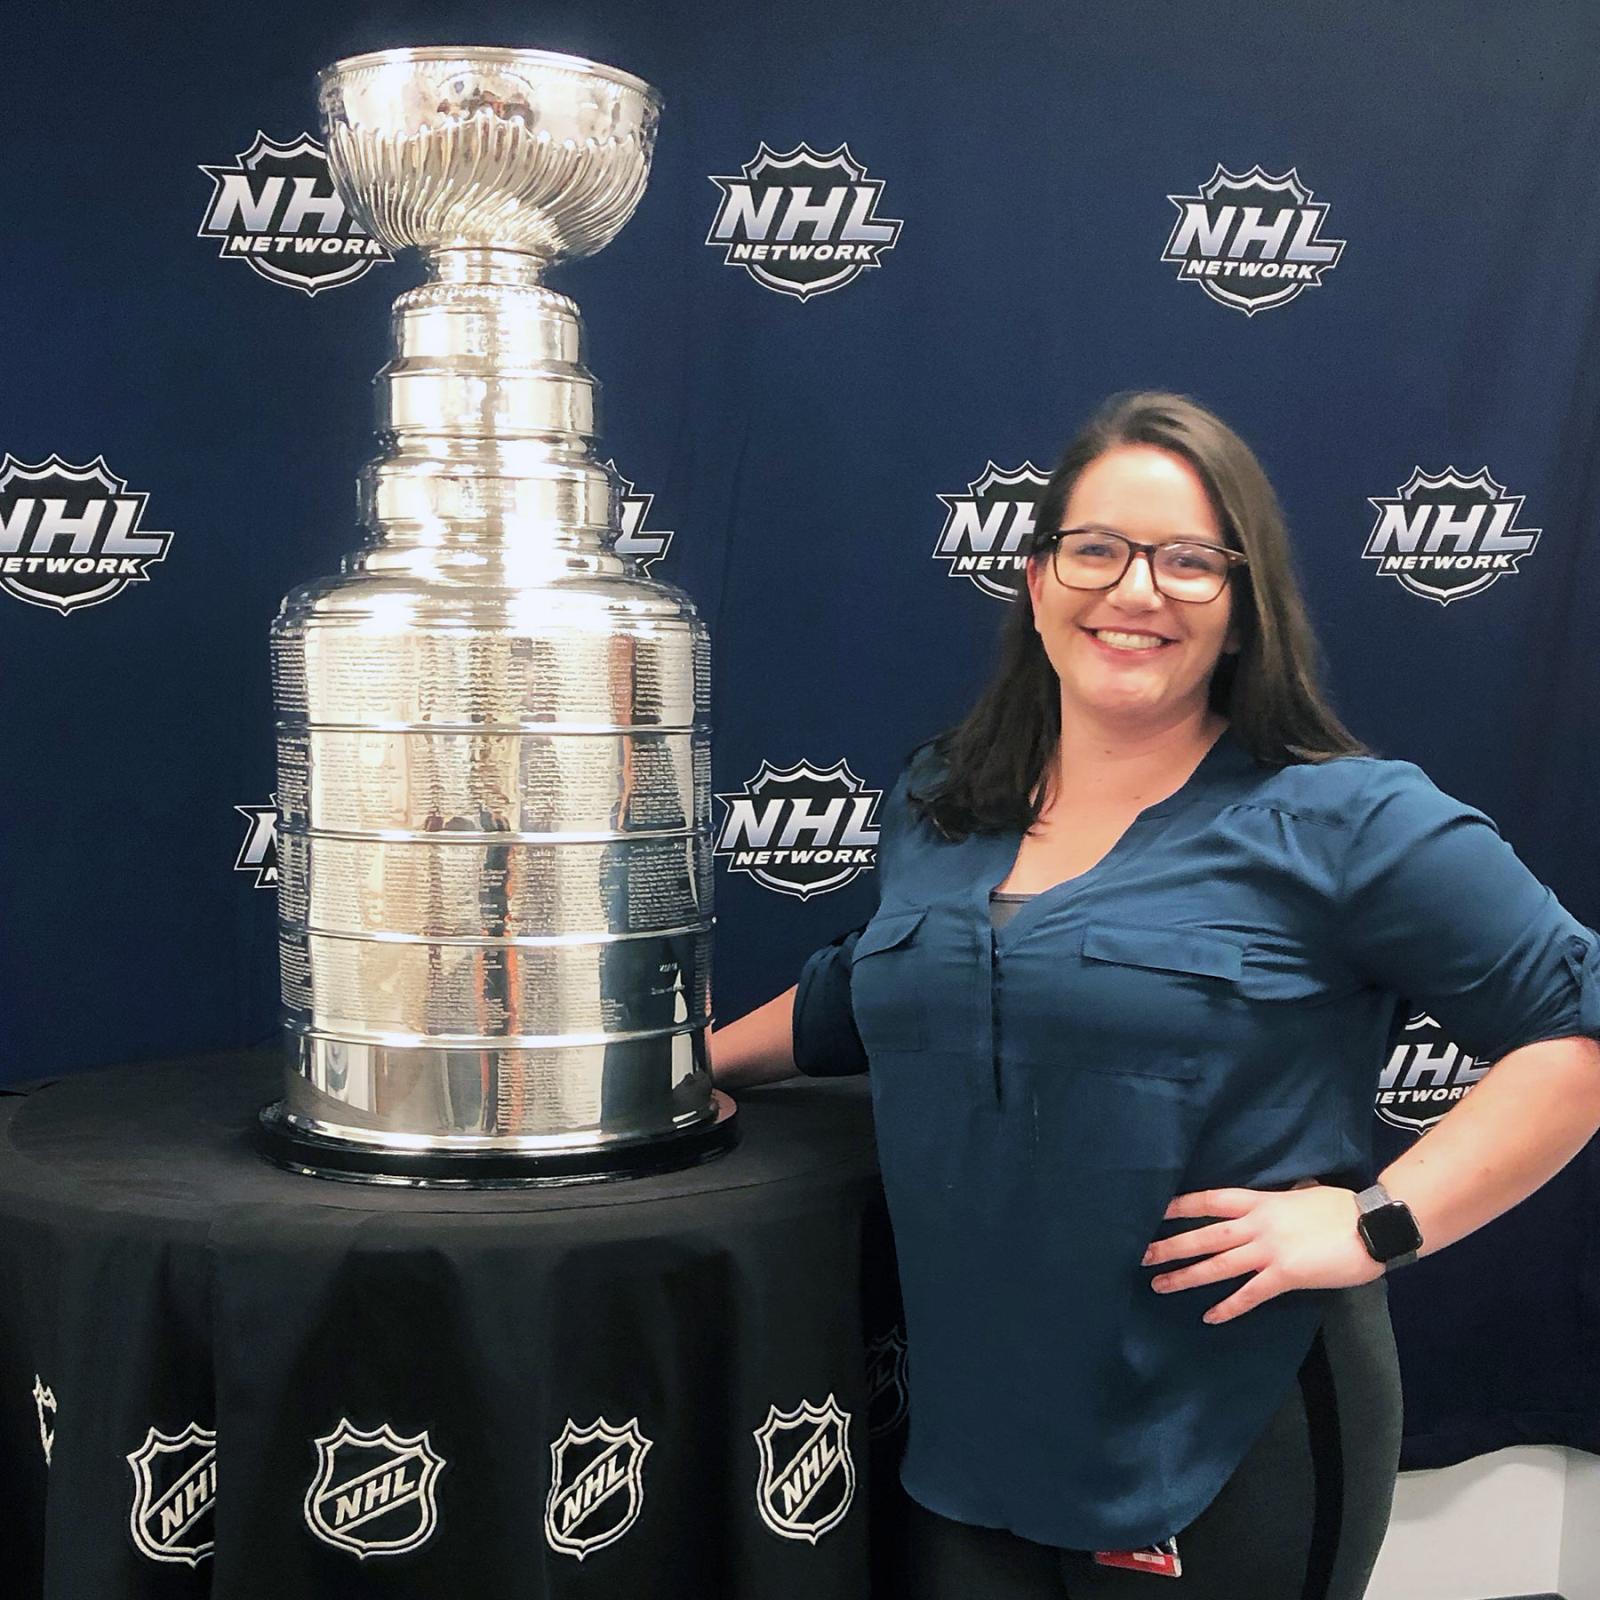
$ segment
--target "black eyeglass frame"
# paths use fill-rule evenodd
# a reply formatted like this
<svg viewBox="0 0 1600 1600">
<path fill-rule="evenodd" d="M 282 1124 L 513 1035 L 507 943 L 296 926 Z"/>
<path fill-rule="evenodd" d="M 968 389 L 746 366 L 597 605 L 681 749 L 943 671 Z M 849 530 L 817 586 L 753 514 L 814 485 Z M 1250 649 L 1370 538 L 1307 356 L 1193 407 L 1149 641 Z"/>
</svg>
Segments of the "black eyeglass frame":
<svg viewBox="0 0 1600 1600">
<path fill-rule="evenodd" d="M 1231 579 L 1235 568 L 1249 565 L 1249 558 L 1241 552 L 1200 539 L 1185 538 L 1155 543 L 1140 543 L 1114 529 L 1092 524 L 1065 528 L 1036 538 L 1033 554 L 1038 555 L 1049 552 L 1052 573 L 1058 582 L 1079 592 L 1101 592 L 1116 587 L 1126 575 L 1136 555 L 1144 555 L 1152 584 L 1158 593 L 1179 603 L 1209 604 L 1218 597 Z M 1222 575 L 1216 594 L 1203 601 L 1170 594 L 1163 588 L 1154 558 L 1156 552 L 1172 545 L 1192 546 L 1225 556 L 1230 570 Z M 1127 556 L 1123 566 L 1114 579 L 1104 584 L 1090 586 L 1068 583 L 1060 576 L 1055 559 L 1060 540 L 1065 536 L 1080 533 L 1106 534 L 1127 546 Z"/>
</svg>

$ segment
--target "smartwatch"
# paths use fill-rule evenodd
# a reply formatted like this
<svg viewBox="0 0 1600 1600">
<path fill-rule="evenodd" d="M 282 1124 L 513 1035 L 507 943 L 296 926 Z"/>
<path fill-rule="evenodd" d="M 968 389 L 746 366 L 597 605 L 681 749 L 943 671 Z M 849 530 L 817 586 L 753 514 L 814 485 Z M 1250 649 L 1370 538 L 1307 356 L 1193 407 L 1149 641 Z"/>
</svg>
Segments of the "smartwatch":
<svg viewBox="0 0 1600 1600">
<path fill-rule="evenodd" d="M 1392 1198 L 1381 1183 L 1376 1183 L 1356 1195 L 1359 1212 L 1357 1227 L 1364 1246 L 1373 1259 L 1389 1270 L 1406 1265 L 1416 1260 L 1423 1241 L 1420 1230 L 1410 1209 L 1405 1203 Z"/>
</svg>

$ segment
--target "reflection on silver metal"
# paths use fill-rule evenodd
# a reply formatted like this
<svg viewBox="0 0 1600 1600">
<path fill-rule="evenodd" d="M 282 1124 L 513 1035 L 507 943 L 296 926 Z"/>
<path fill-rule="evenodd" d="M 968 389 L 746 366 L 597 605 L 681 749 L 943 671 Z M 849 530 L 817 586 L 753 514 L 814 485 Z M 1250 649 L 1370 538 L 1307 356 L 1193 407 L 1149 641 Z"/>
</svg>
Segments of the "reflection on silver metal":
<svg viewBox="0 0 1600 1600">
<path fill-rule="evenodd" d="M 381 455 L 362 474 L 358 506 L 369 537 L 336 576 L 290 593 L 272 630 L 278 745 L 281 977 L 291 1056 L 281 1126 L 333 1144 L 413 1158 L 526 1155 L 529 1163 L 676 1139 L 717 1123 L 703 1035 L 709 1022 L 711 898 L 708 637 L 687 596 L 613 553 L 619 525 L 616 486 L 596 458 L 596 393 L 575 305 L 539 282 L 547 265 L 600 250 L 630 217 L 646 184 L 660 104 L 650 86 L 614 69 L 540 51 L 426 48 L 352 57 L 321 74 L 321 108 L 330 166 L 351 211 L 392 249 L 420 247 L 429 279 L 395 301 L 390 358 L 378 382 Z"/>
</svg>

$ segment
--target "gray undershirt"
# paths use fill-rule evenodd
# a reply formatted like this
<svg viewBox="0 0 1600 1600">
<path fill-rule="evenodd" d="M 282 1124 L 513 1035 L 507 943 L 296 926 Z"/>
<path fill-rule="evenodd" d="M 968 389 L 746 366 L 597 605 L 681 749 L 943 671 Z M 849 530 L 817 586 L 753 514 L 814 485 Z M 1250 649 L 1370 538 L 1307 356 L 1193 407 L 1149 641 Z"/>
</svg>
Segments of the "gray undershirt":
<svg viewBox="0 0 1600 1600">
<path fill-rule="evenodd" d="M 993 929 L 997 931 L 1005 926 L 1013 918 L 1023 905 L 1036 896 L 1030 893 L 1004 892 L 992 889 L 989 898 L 991 922 Z"/>
</svg>

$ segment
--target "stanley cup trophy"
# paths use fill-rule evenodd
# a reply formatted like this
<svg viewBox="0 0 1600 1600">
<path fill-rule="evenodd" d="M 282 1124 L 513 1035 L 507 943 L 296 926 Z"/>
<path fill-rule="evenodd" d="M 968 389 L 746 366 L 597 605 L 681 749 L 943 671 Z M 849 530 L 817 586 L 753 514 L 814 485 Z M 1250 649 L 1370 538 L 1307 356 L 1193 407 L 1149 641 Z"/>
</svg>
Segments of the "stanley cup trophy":
<svg viewBox="0 0 1600 1600">
<path fill-rule="evenodd" d="M 619 496 L 596 454 L 596 382 L 585 368 L 577 307 L 540 281 L 550 264 L 598 252 L 632 215 L 646 184 L 661 102 L 634 76 L 575 58 L 523 50 L 421 48 L 346 58 L 321 74 L 320 102 L 329 164 L 352 213 L 391 249 L 420 248 L 428 280 L 395 301 L 390 358 L 377 382 L 381 455 L 363 471 L 358 500 L 369 539 L 336 576 L 291 592 L 274 624 L 281 980 L 289 1051 L 286 1099 L 262 1113 L 269 1152 L 283 1165 L 325 1176 L 416 1184 L 497 1185 L 581 1179 L 688 1164 L 728 1145 L 732 1103 L 712 1090 L 707 1053 L 712 915 L 708 635 L 687 596 L 614 554 Z"/>
</svg>

